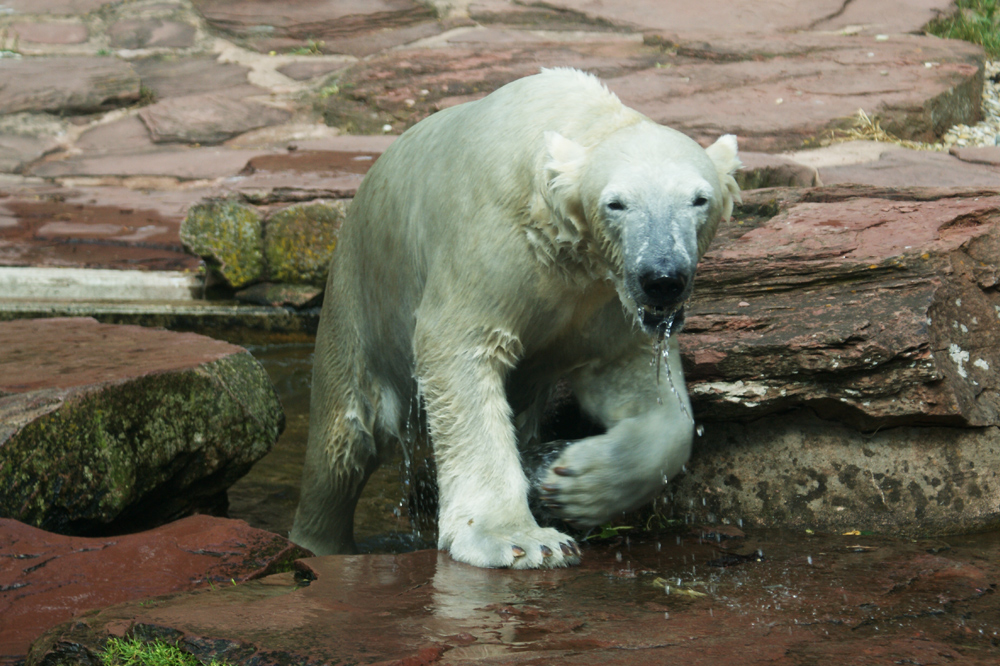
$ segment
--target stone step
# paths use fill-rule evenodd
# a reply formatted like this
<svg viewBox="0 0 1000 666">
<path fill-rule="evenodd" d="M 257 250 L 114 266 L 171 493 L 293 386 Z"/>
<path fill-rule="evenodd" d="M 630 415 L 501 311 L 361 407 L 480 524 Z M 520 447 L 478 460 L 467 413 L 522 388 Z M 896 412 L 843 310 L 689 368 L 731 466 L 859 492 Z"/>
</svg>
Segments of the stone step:
<svg viewBox="0 0 1000 666">
<path fill-rule="evenodd" d="M 4 300 L 59 301 L 184 301 L 202 297 L 204 290 L 204 281 L 201 276 L 180 272 L 167 272 L 37 267 L 0 267 L 0 295 Z"/>
</svg>

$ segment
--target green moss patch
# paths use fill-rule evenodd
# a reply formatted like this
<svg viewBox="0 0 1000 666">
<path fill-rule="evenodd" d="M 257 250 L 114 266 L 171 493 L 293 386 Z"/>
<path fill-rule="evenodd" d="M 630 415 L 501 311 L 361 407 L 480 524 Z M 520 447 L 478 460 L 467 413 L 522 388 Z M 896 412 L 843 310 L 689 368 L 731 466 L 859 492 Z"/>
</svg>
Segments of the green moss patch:
<svg viewBox="0 0 1000 666">
<path fill-rule="evenodd" d="M 232 287 L 238 288 L 262 279 L 265 271 L 263 251 L 263 235 L 261 218 L 254 208 L 232 200 L 213 200 L 192 206 L 181 226 L 180 236 L 183 243 L 189 251 L 204 258 L 210 269 L 219 275 Z"/>
<path fill-rule="evenodd" d="M 343 200 L 331 201 L 321 201 L 290 206 L 274 213 L 266 221 L 265 254 L 271 280 L 278 283 L 309 284 L 320 287 L 325 284 L 329 263 L 333 252 L 336 247 L 339 230 L 345 218 L 346 206 Z"/>
</svg>

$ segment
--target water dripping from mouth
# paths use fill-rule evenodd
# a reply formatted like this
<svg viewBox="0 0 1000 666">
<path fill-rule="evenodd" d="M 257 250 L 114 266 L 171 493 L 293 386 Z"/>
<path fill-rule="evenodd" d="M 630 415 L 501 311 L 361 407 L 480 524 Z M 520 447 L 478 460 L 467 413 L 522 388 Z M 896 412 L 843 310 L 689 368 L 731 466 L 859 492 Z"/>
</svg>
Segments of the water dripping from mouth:
<svg viewBox="0 0 1000 666">
<path fill-rule="evenodd" d="M 656 386 L 658 390 L 660 385 L 660 371 L 661 365 L 666 365 L 666 376 L 669 388 L 671 392 L 677 400 L 681 411 L 693 424 L 694 419 L 677 390 L 673 378 L 669 363 L 669 353 L 670 349 L 669 342 L 674 321 L 679 311 L 671 312 L 657 328 L 657 332 L 653 344 L 653 358 L 650 364 L 655 365 Z M 657 404 L 663 404 L 662 399 L 657 389 Z"/>
</svg>

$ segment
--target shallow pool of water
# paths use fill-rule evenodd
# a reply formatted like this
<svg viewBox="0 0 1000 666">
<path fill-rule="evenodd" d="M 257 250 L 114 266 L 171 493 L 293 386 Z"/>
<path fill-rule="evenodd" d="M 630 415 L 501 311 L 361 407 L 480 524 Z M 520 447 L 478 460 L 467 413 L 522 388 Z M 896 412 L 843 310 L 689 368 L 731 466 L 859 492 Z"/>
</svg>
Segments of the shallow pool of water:
<svg viewBox="0 0 1000 666">
<path fill-rule="evenodd" d="M 229 516 L 244 520 L 253 526 L 287 536 L 292 526 L 299 495 L 299 488 L 308 435 L 309 408 L 313 353 L 313 343 L 289 343 L 246 346 L 267 371 L 280 396 L 286 415 L 286 428 L 271 452 L 256 464 L 252 470 L 229 489 Z M 433 545 L 433 538 L 424 539 L 413 533 L 409 516 L 402 453 L 398 452 L 373 475 L 366 487 L 355 514 L 356 536 L 360 550 L 367 552 L 394 552 Z"/>
</svg>

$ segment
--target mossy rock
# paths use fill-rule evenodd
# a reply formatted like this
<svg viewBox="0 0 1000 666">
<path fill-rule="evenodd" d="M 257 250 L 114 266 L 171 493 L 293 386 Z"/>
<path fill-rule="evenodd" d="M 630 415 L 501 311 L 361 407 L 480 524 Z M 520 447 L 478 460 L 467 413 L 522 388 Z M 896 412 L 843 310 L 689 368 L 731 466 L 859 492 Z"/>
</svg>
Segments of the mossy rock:
<svg viewBox="0 0 1000 666">
<path fill-rule="evenodd" d="M 191 252 L 204 258 L 210 269 L 222 277 L 232 288 L 239 288 L 262 279 L 265 272 L 263 249 L 263 230 L 261 218 L 256 209 L 233 200 L 220 199 L 197 204 L 191 208 L 182 224 L 180 234 L 184 246 Z"/>
<path fill-rule="evenodd" d="M 266 221 L 264 247 L 269 276 L 274 283 L 307 284 L 322 287 L 325 283 L 331 257 L 336 247 L 339 230 L 344 220 L 347 206 L 344 200 L 313 202 L 293 205 L 273 213 Z"/>
<path fill-rule="evenodd" d="M 44 390 L 29 395 L 30 405 L 7 405 L 22 415 L 0 429 L 0 514 L 52 532 L 73 535 L 95 535 L 148 529 L 191 512 L 222 493 L 270 450 L 284 426 L 284 413 L 276 393 L 263 367 L 245 350 L 186 370 L 156 373 L 80 391 Z"/>
</svg>

